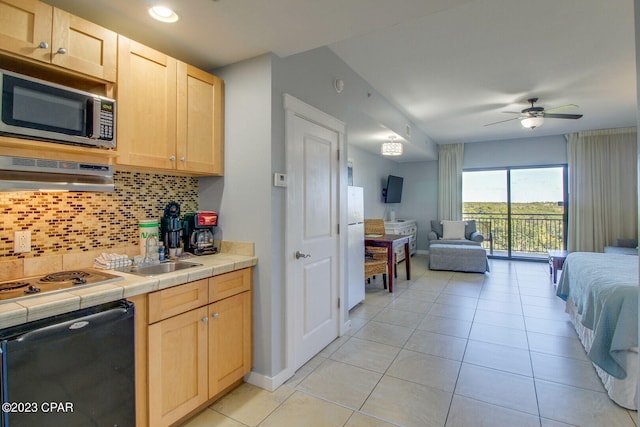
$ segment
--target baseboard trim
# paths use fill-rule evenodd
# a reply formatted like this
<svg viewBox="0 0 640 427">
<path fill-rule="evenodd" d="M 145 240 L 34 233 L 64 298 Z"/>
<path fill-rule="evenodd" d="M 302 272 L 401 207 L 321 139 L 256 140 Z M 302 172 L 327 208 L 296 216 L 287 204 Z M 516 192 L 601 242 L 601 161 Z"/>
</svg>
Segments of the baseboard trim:
<svg viewBox="0 0 640 427">
<path fill-rule="evenodd" d="M 294 375 L 294 372 L 290 372 L 286 369 L 276 375 L 272 377 L 257 373 L 252 371 L 243 378 L 248 383 L 266 390 L 271 391 L 276 390 L 279 386 L 283 384 L 290 378 Z"/>
</svg>

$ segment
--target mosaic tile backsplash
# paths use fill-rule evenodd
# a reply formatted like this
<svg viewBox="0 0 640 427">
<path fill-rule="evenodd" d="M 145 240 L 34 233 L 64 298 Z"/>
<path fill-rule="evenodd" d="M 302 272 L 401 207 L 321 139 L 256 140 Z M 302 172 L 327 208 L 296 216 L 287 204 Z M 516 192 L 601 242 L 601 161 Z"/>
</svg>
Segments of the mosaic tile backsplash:
<svg viewBox="0 0 640 427">
<path fill-rule="evenodd" d="M 173 176 L 148 173 L 116 171 L 114 177 L 116 191 L 103 193 L 83 192 L 49 193 L 43 192 L 22 192 L 0 193 L 0 260 L 6 260 L 63 254 L 75 252 L 99 250 L 138 244 L 138 222 L 144 219 L 159 219 L 163 214 L 166 204 L 172 201 L 179 202 L 183 213 L 197 210 L 198 177 Z M 31 252 L 14 255 L 13 248 L 14 231 L 31 230 Z"/>
</svg>

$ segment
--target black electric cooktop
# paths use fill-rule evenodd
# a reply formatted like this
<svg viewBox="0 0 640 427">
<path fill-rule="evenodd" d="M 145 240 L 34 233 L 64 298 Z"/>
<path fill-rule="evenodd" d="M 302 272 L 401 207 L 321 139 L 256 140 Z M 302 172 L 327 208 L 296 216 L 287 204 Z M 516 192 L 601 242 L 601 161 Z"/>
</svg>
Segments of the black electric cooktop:
<svg viewBox="0 0 640 427">
<path fill-rule="evenodd" d="M 0 282 L 0 300 L 14 299 L 28 296 L 90 285 L 103 284 L 123 280 L 123 277 L 114 275 L 106 272 L 94 269 L 82 269 L 84 270 L 65 271 L 57 272 L 45 275 L 13 280 L 4 282 Z"/>
</svg>

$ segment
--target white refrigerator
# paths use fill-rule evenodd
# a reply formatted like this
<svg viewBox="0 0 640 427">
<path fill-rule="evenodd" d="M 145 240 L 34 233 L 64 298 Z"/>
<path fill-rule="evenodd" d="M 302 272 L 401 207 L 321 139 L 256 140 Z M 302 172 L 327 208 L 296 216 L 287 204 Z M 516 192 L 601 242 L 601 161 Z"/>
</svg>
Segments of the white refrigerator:
<svg viewBox="0 0 640 427">
<path fill-rule="evenodd" d="M 347 257 L 348 283 L 348 309 L 352 308 L 357 304 L 364 300 L 365 296 L 364 265 L 364 213 L 363 188 L 359 187 L 349 186 L 347 206 L 348 212 L 348 234 Z"/>
</svg>

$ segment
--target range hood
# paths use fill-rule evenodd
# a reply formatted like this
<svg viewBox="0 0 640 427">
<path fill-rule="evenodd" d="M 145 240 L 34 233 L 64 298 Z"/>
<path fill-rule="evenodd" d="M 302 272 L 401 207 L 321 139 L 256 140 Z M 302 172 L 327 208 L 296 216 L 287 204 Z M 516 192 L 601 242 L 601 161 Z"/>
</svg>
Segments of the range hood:
<svg viewBox="0 0 640 427">
<path fill-rule="evenodd" d="M 0 191 L 4 192 L 23 191 L 74 191 L 105 192 L 114 191 L 113 166 L 105 164 L 78 162 L 59 160 L 6 156 L 0 156 Z"/>
</svg>

